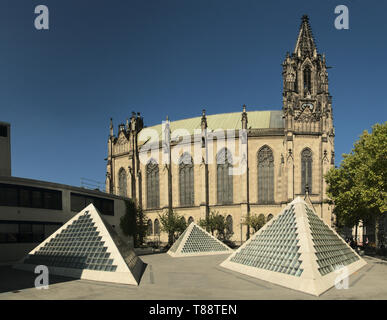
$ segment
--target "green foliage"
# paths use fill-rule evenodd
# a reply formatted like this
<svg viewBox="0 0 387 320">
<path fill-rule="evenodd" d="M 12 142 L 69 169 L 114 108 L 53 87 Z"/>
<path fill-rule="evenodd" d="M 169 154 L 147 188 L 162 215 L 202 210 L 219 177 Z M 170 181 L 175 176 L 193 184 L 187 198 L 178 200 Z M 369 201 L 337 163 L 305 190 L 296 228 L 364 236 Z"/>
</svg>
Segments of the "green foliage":
<svg viewBox="0 0 387 320">
<path fill-rule="evenodd" d="M 143 243 L 147 228 L 147 219 L 141 207 L 137 205 L 134 201 L 130 199 L 125 201 L 126 206 L 126 210 L 125 215 L 121 217 L 120 222 L 120 227 L 124 235 L 128 236 L 132 236 L 134 241 L 134 246 L 137 247 Z"/>
<path fill-rule="evenodd" d="M 258 215 L 250 215 L 246 217 L 243 223 L 246 225 L 250 226 L 254 230 L 254 234 L 256 232 L 264 226 L 267 221 L 266 220 L 265 216 L 262 214 Z"/>
<path fill-rule="evenodd" d="M 168 210 L 160 215 L 159 213 L 159 217 L 161 225 L 161 230 L 168 233 L 169 235 L 173 235 L 172 236 L 168 238 L 171 245 L 180 235 L 187 228 L 187 224 L 184 218 L 177 213 L 172 210 L 168 209 L 166 209 Z"/>
<path fill-rule="evenodd" d="M 350 154 L 344 154 L 342 163 L 339 168 L 333 168 L 326 174 L 325 178 L 328 185 L 327 193 L 329 197 L 335 205 L 334 212 L 336 215 L 339 227 L 343 225 L 351 227 L 358 223 L 361 220 L 365 222 L 371 220 L 377 221 L 382 214 L 387 211 L 387 121 L 383 124 L 374 124 L 372 133 L 364 131 L 359 140 L 355 144 Z M 374 226 L 378 229 L 378 222 Z M 376 242 L 378 236 L 376 231 Z"/>
<path fill-rule="evenodd" d="M 216 235 L 218 239 L 223 240 L 229 240 L 233 234 L 231 230 L 231 226 L 228 225 L 226 218 L 217 211 L 211 211 L 210 214 L 207 219 L 200 219 L 198 223 L 201 227 L 205 229 L 213 235 L 216 231 Z"/>
</svg>

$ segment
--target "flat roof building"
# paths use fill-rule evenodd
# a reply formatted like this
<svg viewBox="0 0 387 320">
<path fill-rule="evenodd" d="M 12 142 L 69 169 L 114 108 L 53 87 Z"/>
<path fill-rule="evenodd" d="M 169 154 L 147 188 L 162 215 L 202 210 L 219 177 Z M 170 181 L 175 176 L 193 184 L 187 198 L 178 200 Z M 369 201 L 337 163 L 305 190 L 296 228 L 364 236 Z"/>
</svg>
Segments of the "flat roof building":
<svg viewBox="0 0 387 320">
<path fill-rule="evenodd" d="M 11 154 L 10 133 L 10 124 L 5 122 L 0 122 L 0 176 L 11 176 Z"/>
<path fill-rule="evenodd" d="M 92 203 L 115 230 L 121 236 L 129 242 L 129 238 L 124 237 L 119 226 L 120 219 L 126 212 L 125 198 L 100 191 L 36 180 L 7 176 L 0 176 L 0 263 L 13 262 L 22 258 L 35 247 L 44 240 L 88 205 Z"/>
</svg>

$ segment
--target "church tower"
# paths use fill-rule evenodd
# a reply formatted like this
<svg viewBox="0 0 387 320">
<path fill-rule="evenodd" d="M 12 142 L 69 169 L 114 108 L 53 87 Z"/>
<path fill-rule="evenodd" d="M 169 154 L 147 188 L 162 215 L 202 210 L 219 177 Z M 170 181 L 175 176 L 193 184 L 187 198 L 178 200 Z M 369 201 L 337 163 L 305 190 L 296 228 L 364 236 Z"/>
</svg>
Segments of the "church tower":
<svg viewBox="0 0 387 320">
<path fill-rule="evenodd" d="M 332 113 L 332 98 L 329 93 L 327 68 L 325 55 L 318 52 L 307 15 L 303 15 L 295 47 L 292 54 L 287 53 L 283 65 L 283 113 L 285 129 L 285 139 L 284 144 L 286 148 L 288 194 L 286 198 L 288 202 L 298 195 L 309 194 L 313 202 L 321 204 L 321 213 L 323 217 L 323 203 L 326 198 L 326 184 L 323 176 L 334 163 L 334 131 Z"/>
<path fill-rule="evenodd" d="M 291 56 L 287 53 L 283 66 L 283 109 L 286 121 L 285 130 L 292 132 L 324 132 L 328 135 L 332 133 L 333 126 L 332 121 L 332 98 L 329 94 L 328 83 L 328 76 L 325 56 L 318 53 L 309 22 L 308 16 L 304 15 L 302 21 L 295 48 Z"/>
</svg>

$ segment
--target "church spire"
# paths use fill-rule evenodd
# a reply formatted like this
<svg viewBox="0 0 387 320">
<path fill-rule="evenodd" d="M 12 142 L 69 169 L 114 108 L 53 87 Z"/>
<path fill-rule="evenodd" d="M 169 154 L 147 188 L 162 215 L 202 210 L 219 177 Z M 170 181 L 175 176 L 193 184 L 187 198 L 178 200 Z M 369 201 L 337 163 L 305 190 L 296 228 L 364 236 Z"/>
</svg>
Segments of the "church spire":
<svg viewBox="0 0 387 320">
<path fill-rule="evenodd" d="M 317 50 L 311 28 L 309 23 L 309 19 L 307 15 L 303 15 L 299 33 L 294 51 L 294 54 L 298 57 L 300 57 L 304 58 L 306 56 L 312 57 L 316 57 L 317 55 Z"/>
</svg>

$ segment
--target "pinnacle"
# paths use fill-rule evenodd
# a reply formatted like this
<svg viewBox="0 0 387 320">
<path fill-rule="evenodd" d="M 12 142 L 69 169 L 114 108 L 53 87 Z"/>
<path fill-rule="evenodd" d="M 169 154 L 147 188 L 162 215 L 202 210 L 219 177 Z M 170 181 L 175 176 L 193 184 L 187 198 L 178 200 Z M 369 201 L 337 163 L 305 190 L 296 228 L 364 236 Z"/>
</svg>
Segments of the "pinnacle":
<svg viewBox="0 0 387 320">
<path fill-rule="evenodd" d="M 309 18 L 307 15 L 303 15 L 299 33 L 297 40 L 297 41 L 294 52 L 295 54 L 299 54 L 302 56 L 313 56 L 316 51 L 317 54 L 317 50 L 311 28 L 309 22 Z"/>
</svg>

